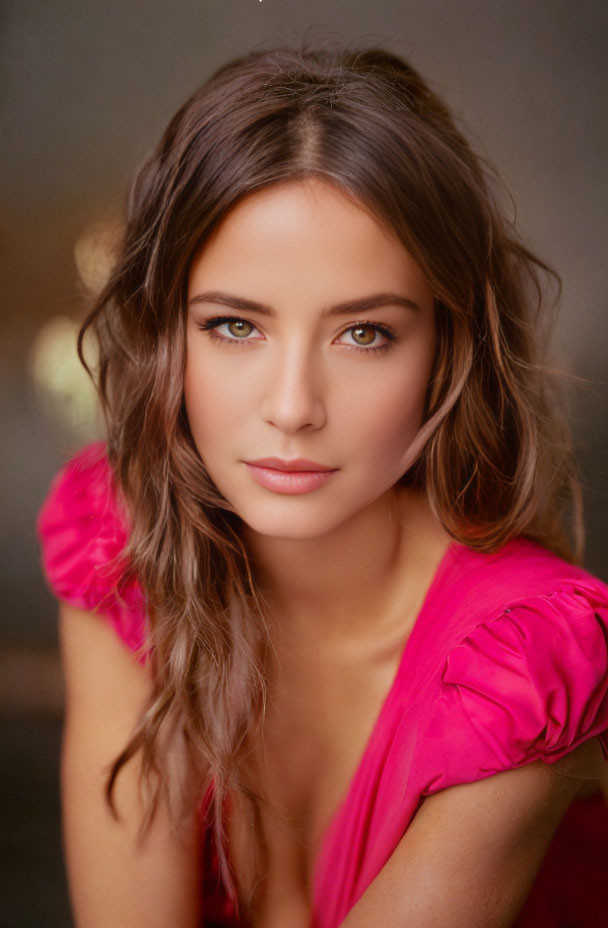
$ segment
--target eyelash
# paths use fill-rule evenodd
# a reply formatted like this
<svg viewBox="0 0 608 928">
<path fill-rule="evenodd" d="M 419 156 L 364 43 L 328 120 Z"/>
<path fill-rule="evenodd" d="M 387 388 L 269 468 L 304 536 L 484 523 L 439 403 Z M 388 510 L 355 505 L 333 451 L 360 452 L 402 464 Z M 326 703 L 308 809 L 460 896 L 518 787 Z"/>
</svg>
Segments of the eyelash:
<svg viewBox="0 0 608 928">
<path fill-rule="evenodd" d="M 388 326 L 362 320 L 344 330 L 343 334 L 359 327 L 365 327 L 373 329 L 386 337 L 388 341 L 383 345 L 368 347 L 350 345 L 348 346 L 356 351 L 368 354 L 385 351 L 391 347 L 391 343 L 397 341 L 397 334 L 392 328 Z M 244 322 L 256 328 L 249 320 L 236 316 L 221 316 L 211 318 L 198 325 L 201 330 L 207 332 L 211 338 L 229 345 L 233 345 L 252 340 L 246 338 L 238 339 L 216 334 L 215 330 L 220 324 L 235 322 Z"/>
</svg>

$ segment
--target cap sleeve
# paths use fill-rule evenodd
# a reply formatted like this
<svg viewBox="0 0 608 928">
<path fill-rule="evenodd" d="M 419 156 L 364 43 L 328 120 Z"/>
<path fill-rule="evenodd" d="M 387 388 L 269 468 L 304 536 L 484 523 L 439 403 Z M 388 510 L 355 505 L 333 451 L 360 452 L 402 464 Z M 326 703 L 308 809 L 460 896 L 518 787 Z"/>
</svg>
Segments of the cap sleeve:
<svg viewBox="0 0 608 928">
<path fill-rule="evenodd" d="M 550 765 L 593 736 L 599 736 L 604 756 L 608 761 L 608 589 L 589 575 L 589 580 L 562 586 L 550 593 L 535 595 L 513 604 L 491 620 L 481 623 L 450 651 L 445 661 L 427 733 L 429 756 L 432 762 L 426 793 L 542 759 Z"/>
<path fill-rule="evenodd" d="M 121 556 L 128 537 L 128 521 L 118 502 L 113 487 L 112 474 L 104 443 L 95 443 L 82 449 L 55 476 L 38 516 L 37 531 L 41 546 L 43 571 L 54 596 L 75 606 L 101 614 L 108 619 L 126 645 L 133 651 L 140 649 L 144 641 L 146 618 L 144 596 L 136 580 L 132 579 L 118 589 L 125 562 Z"/>
</svg>

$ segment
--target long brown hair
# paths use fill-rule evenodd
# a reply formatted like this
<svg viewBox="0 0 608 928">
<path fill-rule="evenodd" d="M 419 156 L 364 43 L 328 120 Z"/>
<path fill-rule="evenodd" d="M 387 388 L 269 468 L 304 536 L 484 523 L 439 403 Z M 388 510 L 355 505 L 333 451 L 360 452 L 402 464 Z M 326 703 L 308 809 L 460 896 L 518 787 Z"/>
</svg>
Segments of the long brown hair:
<svg viewBox="0 0 608 928">
<path fill-rule="evenodd" d="M 121 767 L 141 749 L 144 781 L 154 784 L 149 815 L 174 776 L 165 758 L 181 754 L 198 797 L 213 783 L 211 817 L 224 882 L 236 901 L 243 882 L 224 855 L 223 798 L 232 790 L 257 807 L 262 798 L 243 775 L 243 755 L 264 718 L 265 660 L 269 641 L 263 606 L 239 531 L 239 517 L 213 484 L 192 441 L 183 401 L 185 353 L 185 292 L 192 258 L 221 219 L 244 196 L 269 184 L 313 176 L 331 183 L 370 209 L 379 221 L 396 234 L 423 269 L 436 296 L 437 355 L 429 387 L 417 459 L 401 480 L 424 489 L 438 519 L 452 537 L 479 550 L 493 551 L 517 535 L 527 535 L 572 561 L 582 557 L 580 497 L 567 427 L 556 411 L 553 381 L 541 358 L 546 283 L 558 277 L 520 241 L 506 212 L 496 175 L 471 149 L 448 110 L 409 64 L 381 48 L 314 50 L 304 47 L 252 52 L 223 66 L 181 107 L 134 179 L 128 200 L 124 242 L 108 282 L 81 329 L 80 356 L 86 331 L 93 330 L 100 348 L 96 380 L 107 421 L 109 458 L 131 522 L 125 575 L 136 576 L 146 595 L 154 691 L 146 711 L 109 777 L 108 796 Z M 255 828 L 253 851 L 263 847 L 263 835 Z"/>
</svg>

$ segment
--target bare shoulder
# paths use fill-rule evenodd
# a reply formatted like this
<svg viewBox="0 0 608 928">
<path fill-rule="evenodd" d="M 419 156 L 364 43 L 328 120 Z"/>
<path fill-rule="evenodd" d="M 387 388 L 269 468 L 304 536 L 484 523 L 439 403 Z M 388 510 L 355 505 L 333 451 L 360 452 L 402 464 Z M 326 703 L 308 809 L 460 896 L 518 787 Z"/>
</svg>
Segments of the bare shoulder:
<svg viewBox="0 0 608 928">
<path fill-rule="evenodd" d="M 150 672 L 125 645 L 109 622 L 103 617 L 62 602 L 59 607 L 59 625 L 67 708 L 69 712 L 76 711 L 81 707 L 89 711 L 97 707 L 105 718 L 114 716 L 113 709 L 121 709 L 117 714 L 125 720 L 125 715 L 133 715 L 127 710 L 130 705 L 138 715 L 151 690 Z M 131 716 L 130 727 L 134 720 Z"/>
<path fill-rule="evenodd" d="M 60 633 L 66 690 L 66 712 L 62 751 L 62 797 L 64 841 L 74 922 L 80 928 L 104 928 L 108 925 L 144 928 L 194 928 L 200 924 L 200 837 L 196 810 L 178 835 L 166 805 L 162 802 L 143 843 L 138 838 L 146 807 L 140 788 L 140 759 L 138 754 L 123 767 L 116 782 L 115 797 L 118 819 L 111 815 L 104 795 L 109 768 L 126 744 L 151 694 L 151 675 L 119 637 L 106 619 L 63 603 L 60 607 Z"/>
</svg>

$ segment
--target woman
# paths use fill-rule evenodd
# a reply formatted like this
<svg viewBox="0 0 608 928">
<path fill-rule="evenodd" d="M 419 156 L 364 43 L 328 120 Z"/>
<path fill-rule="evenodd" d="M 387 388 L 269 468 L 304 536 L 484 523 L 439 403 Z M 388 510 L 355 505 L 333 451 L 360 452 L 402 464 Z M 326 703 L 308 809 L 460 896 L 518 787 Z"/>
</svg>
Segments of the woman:
<svg viewBox="0 0 608 928">
<path fill-rule="evenodd" d="M 123 248 L 80 334 L 94 333 L 100 349 L 96 377 L 108 424 L 108 442 L 82 450 L 57 477 L 39 518 L 46 570 L 60 604 L 68 708 L 63 753 L 64 831 L 73 908 L 78 926 L 320 926 L 506 926 L 518 918 L 556 829 L 585 778 L 606 775 L 608 588 L 580 567 L 579 495 L 566 431 L 550 402 L 550 383 L 537 352 L 545 264 L 525 249 L 500 211 L 493 185 L 442 104 L 411 67 L 383 50 L 316 52 L 302 49 L 252 53 L 221 68 L 178 112 L 132 185 Z"/>
</svg>

